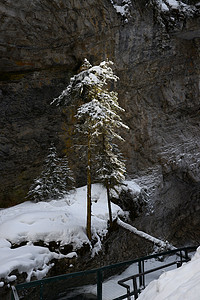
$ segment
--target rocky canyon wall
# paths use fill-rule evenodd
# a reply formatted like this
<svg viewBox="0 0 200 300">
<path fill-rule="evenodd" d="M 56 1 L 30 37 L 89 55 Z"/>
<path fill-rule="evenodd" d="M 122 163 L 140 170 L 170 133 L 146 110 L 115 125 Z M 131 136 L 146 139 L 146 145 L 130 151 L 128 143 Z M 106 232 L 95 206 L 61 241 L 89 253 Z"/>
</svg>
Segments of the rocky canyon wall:
<svg viewBox="0 0 200 300">
<path fill-rule="evenodd" d="M 175 222 L 173 226 L 181 226 L 184 221 L 196 219 L 194 226 L 199 225 L 198 216 L 200 205 L 199 189 L 200 149 L 199 129 L 200 113 L 200 23 L 198 4 L 195 8 L 195 13 L 186 16 L 175 9 L 160 14 L 155 5 L 149 5 L 150 1 L 131 0 L 124 16 L 120 14 L 109 0 L 20 0 L 16 2 L 9 0 L 2 0 L 0 4 L 1 20 L 0 35 L 1 39 L 0 46 L 0 175 L 0 206 L 6 207 L 23 201 L 29 187 L 35 177 L 39 175 L 44 158 L 52 140 L 57 146 L 60 154 L 68 152 L 79 184 L 86 182 L 84 165 L 78 173 L 75 162 L 77 153 L 69 149 L 68 140 L 73 123 L 72 108 L 68 107 L 65 113 L 49 105 L 53 98 L 59 95 L 69 82 L 70 76 L 76 73 L 85 57 L 94 65 L 109 57 L 115 64 L 115 73 L 121 78 L 116 86 L 121 106 L 125 108 L 124 122 L 131 128 L 125 135 L 126 142 L 122 149 L 127 161 L 128 176 L 137 179 L 140 184 L 146 187 L 152 207 L 142 220 L 138 219 L 138 225 L 161 236 L 168 236 L 175 240 L 175 233 L 170 232 L 170 222 Z M 113 1 L 118 7 L 123 6 L 123 1 Z M 161 225 L 156 225 L 155 212 Z M 177 209 L 180 215 L 177 221 Z"/>
</svg>

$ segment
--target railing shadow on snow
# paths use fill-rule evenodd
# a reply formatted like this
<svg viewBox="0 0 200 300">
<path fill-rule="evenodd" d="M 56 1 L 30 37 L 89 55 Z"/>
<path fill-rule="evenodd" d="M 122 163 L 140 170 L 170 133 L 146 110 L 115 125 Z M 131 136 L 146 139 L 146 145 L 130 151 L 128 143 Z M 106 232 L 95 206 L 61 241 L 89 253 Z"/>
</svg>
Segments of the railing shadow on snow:
<svg viewBox="0 0 200 300">
<path fill-rule="evenodd" d="M 48 286 L 52 288 L 52 284 L 64 280 L 68 282 L 76 282 L 77 278 L 82 278 L 78 281 L 83 285 L 84 280 L 87 276 L 91 276 L 92 281 L 96 280 L 96 300 L 103 300 L 102 289 L 104 278 L 103 274 L 110 271 L 114 274 L 114 270 L 117 270 L 117 268 L 125 268 L 133 264 L 137 263 L 138 267 L 138 273 L 118 281 L 118 284 L 126 289 L 126 294 L 123 295 L 116 298 L 112 298 L 109 300 L 120 300 L 124 299 L 131 300 L 133 295 L 136 300 L 138 297 L 138 295 L 145 286 L 145 275 L 170 266 L 175 265 L 179 268 L 183 262 L 188 262 L 190 259 L 189 253 L 195 251 L 198 247 L 193 246 L 189 247 L 185 247 L 171 250 L 143 257 L 136 259 L 123 262 L 95 269 L 61 275 L 40 280 L 33 281 L 26 283 L 19 284 L 12 288 L 12 294 L 11 299 L 13 300 L 24 299 L 18 295 L 21 291 L 24 295 L 28 295 L 27 289 L 35 289 L 37 292 L 37 296 L 33 297 L 33 299 L 42 300 L 51 299 L 45 295 L 47 290 L 44 286 Z M 163 264 L 162 266 L 147 270 L 145 270 L 145 263 L 149 260 L 154 259 L 164 258 L 173 255 L 178 256 L 178 260 L 176 260 L 167 264 Z M 133 285 L 128 285 L 126 282 L 132 280 Z M 133 286 L 133 290 L 131 292 L 131 286 Z M 76 285 L 73 287 L 76 288 Z"/>
</svg>

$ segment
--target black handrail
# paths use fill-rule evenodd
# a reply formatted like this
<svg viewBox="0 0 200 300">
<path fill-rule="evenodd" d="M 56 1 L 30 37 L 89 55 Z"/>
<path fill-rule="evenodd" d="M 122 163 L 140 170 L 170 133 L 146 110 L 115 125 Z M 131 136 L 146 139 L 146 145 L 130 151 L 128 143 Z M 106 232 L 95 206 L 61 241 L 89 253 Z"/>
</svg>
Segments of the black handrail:
<svg viewBox="0 0 200 300">
<path fill-rule="evenodd" d="M 77 272 L 73 273 L 65 274 L 53 277 L 46 278 L 39 280 L 33 281 L 26 283 L 19 284 L 15 286 L 17 291 L 19 291 L 23 289 L 38 286 L 40 286 L 41 290 L 40 297 L 41 300 L 43 299 L 43 286 L 48 283 L 62 280 L 67 279 L 74 278 L 80 276 L 84 276 L 90 274 L 96 274 L 97 276 L 97 298 L 98 300 L 102 300 L 102 286 L 103 280 L 102 273 L 107 270 L 133 264 L 134 263 L 139 263 L 139 270 L 144 271 L 144 261 L 162 256 L 165 256 L 177 253 L 183 258 L 182 251 L 186 253 L 189 251 L 195 251 L 197 248 L 197 246 L 192 246 L 188 247 L 184 247 L 177 249 L 170 250 L 163 252 L 147 256 L 132 260 L 122 262 L 110 265 L 95 269 Z M 144 272 L 139 272 L 140 283 L 144 282 Z M 119 297 L 115 299 L 124 299 L 127 297 L 123 298 Z M 13 295 L 12 293 L 12 300 L 14 300 Z M 188 255 L 188 254 L 185 254 L 185 256 Z"/>
</svg>

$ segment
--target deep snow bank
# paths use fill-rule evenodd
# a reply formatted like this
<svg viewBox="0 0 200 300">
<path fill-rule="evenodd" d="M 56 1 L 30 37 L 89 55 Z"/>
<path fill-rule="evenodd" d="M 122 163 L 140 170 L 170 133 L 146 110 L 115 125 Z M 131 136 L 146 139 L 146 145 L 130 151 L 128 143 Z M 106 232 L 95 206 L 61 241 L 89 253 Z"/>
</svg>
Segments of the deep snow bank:
<svg viewBox="0 0 200 300">
<path fill-rule="evenodd" d="M 191 261 L 185 264 L 180 268 L 165 272 L 160 276 L 158 280 L 153 280 L 141 294 L 137 300 L 189 300 L 187 299 L 194 300 L 199 300 L 200 298 L 200 246 Z"/>
</svg>

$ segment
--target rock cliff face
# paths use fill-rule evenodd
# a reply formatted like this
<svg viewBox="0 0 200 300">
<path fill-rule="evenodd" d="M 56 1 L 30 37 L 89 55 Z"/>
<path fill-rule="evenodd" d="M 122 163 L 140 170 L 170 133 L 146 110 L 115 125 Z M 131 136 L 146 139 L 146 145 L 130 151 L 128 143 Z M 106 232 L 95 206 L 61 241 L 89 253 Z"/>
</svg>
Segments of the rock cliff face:
<svg viewBox="0 0 200 300">
<path fill-rule="evenodd" d="M 76 159 L 76 154 L 67 149 L 65 136 L 69 136 L 73 120 L 71 107 L 64 113 L 49 105 L 53 98 L 59 95 L 69 81 L 70 76 L 76 73 L 85 57 L 94 65 L 107 57 L 115 62 L 116 74 L 121 78 L 116 87 L 119 93 L 120 105 L 126 109 L 124 120 L 131 129 L 125 136 L 127 141 L 123 147 L 127 162 L 128 175 L 133 178 L 138 177 L 138 182 L 147 187 L 152 206 L 152 215 L 136 222 L 148 231 L 176 240 L 180 238 L 171 227 L 181 227 L 184 222 L 190 222 L 192 233 L 194 226 L 199 225 L 198 215 L 200 207 L 199 189 L 200 175 L 200 133 L 199 128 L 200 112 L 200 20 L 197 4 L 194 13 L 187 19 L 181 12 L 173 10 L 173 25 L 167 26 L 171 13 L 158 15 L 155 6 L 150 6 L 147 0 L 130 0 L 127 13 L 122 16 L 109 0 L 68 0 L 20 0 L 16 2 L 9 0 L 2 0 L 0 4 L 1 18 L 0 37 L 1 35 L 0 50 L 1 57 L 0 64 L 0 106 L 0 203 L 3 207 L 22 202 L 32 181 L 39 174 L 42 163 L 52 139 L 58 147 L 60 153 L 68 151 L 73 163 Z M 85 169 L 78 173 L 74 163 L 74 169 L 77 174 L 77 182 L 84 182 Z M 123 6 L 123 1 L 112 1 L 119 6 Z M 199 1 L 183 1 L 189 4 L 194 4 Z M 194 241 L 200 237 L 200 232 L 198 236 L 194 237 Z M 156 22 L 163 18 L 164 22 Z M 160 223 L 156 225 L 158 218 Z"/>
</svg>

